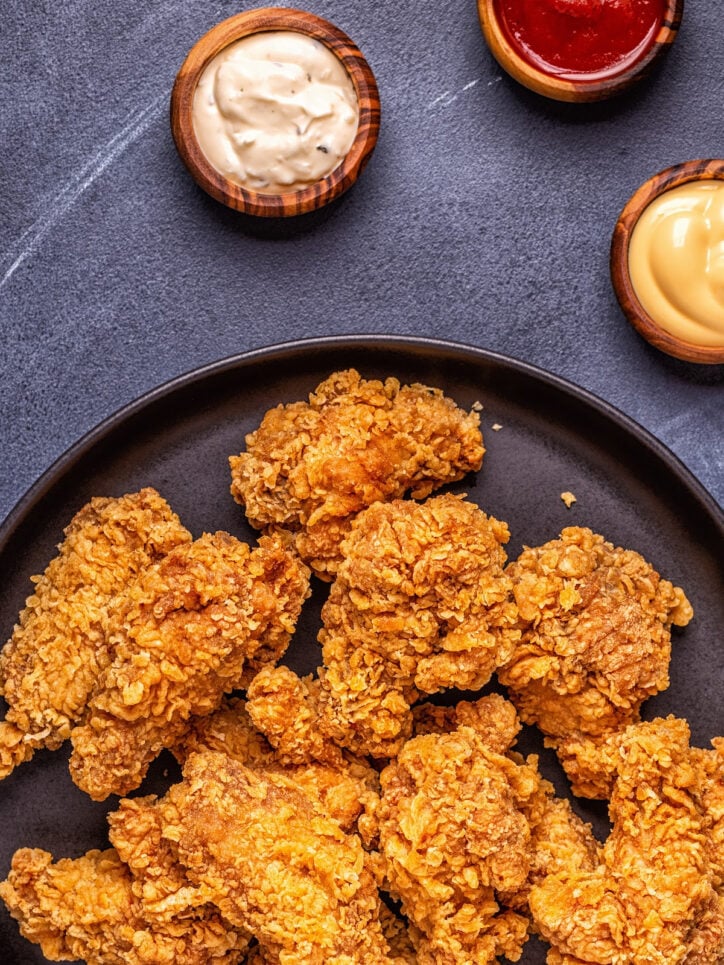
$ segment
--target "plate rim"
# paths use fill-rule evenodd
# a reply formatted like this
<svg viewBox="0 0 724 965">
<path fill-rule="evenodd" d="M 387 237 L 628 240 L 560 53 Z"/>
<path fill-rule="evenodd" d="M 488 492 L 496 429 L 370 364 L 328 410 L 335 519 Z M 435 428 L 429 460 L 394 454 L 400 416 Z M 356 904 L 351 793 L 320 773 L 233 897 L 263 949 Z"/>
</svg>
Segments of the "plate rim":
<svg viewBox="0 0 724 965">
<path fill-rule="evenodd" d="M 386 345 L 400 350 L 437 349 L 466 360 L 475 359 L 498 364 L 538 380 L 580 403 L 592 408 L 616 424 L 618 428 L 630 434 L 675 473 L 679 480 L 703 505 L 719 528 L 724 540 L 724 510 L 697 477 L 669 447 L 633 418 L 591 391 L 545 369 L 512 356 L 458 341 L 419 336 L 368 333 L 312 337 L 274 343 L 231 355 L 190 369 L 157 385 L 124 404 L 93 426 L 66 448 L 26 490 L 0 525 L 0 554 L 4 551 L 12 536 L 50 489 L 108 434 L 148 406 L 206 379 L 262 361 L 269 362 L 294 354 L 313 354 L 315 350 L 342 347 L 367 349 Z"/>
</svg>

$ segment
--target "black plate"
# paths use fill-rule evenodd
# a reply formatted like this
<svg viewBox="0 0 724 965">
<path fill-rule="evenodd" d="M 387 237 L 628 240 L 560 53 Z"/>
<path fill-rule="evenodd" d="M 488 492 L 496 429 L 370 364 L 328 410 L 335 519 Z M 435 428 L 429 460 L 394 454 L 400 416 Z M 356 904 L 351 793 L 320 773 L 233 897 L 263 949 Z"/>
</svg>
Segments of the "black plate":
<svg viewBox="0 0 724 965">
<path fill-rule="evenodd" d="M 167 498 L 194 534 L 222 528 L 251 541 L 255 536 L 230 496 L 227 456 L 242 450 L 245 436 L 271 406 L 303 398 L 330 372 L 353 365 L 365 376 L 394 375 L 404 382 L 417 381 L 441 387 L 463 407 L 483 402 L 482 422 L 487 453 L 481 473 L 453 488 L 466 492 L 488 512 L 510 523 L 509 557 L 516 557 L 523 544 L 534 545 L 555 537 L 566 524 L 588 525 L 616 544 L 639 550 L 661 573 L 687 591 L 696 612 L 690 627 L 675 633 L 670 689 L 644 705 L 645 717 L 672 713 L 689 718 L 695 743 L 706 746 L 711 737 L 724 733 L 720 629 L 724 622 L 724 517 L 714 501 L 679 461 L 646 431 L 597 398 L 531 366 L 480 350 L 435 341 L 377 337 L 354 337 L 300 342 L 235 357 L 174 380 L 120 411 L 66 453 L 33 487 L 0 528 L 0 633 L 7 639 L 30 588 L 29 577 L 45 568 L 71 516 L 93 495 L 118 495 L 152 484 Z M 94 804 L 72 785 L 66 768 L 67 752 L 41 753 L 0 784 L 0 875 L 5 878 L 13 851 L 20 846 L 42 847 L 57 857 L 76 856 L 89 848 L 107 846 L 105 815 L 116 803 Z M 304 616 L 287 661 L 304 672 L 316 667 L 318 608 L 325 591 L 320 587 Z M 4 965 L 32 965 L 46 961 L 36 948 L 24 941 L 3 907 L 0 911 L 0 948 Z M 176 774 L 169 759 L 160 759 L 141 791 L 162 790 Z M 581 801 L 575 807 L 602 835 L 606 833 L 605 805 Z M 554 757 L 543 751 L 543 768 L 564 794 L 567 788 Z M 531 940 L 521 961 L 544 963 L 544 946 Z M 529 728 L 521 739 L 523 750 L 540 749 L 539 735 Z M 559 497 L 565 489 L 574 492 L 578 500 L 569 511 Z"/>
</svg>

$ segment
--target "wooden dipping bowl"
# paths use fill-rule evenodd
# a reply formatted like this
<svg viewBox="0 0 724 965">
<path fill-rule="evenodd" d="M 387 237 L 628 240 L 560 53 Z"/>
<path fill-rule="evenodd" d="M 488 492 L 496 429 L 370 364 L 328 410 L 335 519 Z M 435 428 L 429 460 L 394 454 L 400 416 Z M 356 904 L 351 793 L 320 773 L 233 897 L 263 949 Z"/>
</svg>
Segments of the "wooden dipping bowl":
<svg viewBox="0 0 724 965">
<path fill-rule="evenodd" d="M 371 69 L 361 52 L 344 32 L 329 22 L 310 13 L 294 9 L 269 7 L 251 10 L 234 15 L 211 29 L 191 49 L 176 78 L 171 97 L 171 126 L 176 148 L 195 181 L 215 199 L 240 212 L 263 217 L 290 217 L 313 211 L 327 204 L 350 188 L 364 168 L 376 144 L 380 122 L 380 103 L 377 85 Z M 250 34 L 275 30 L 296 31 L 322 42 L 339 58 L 351 78 L 357 97 L 359 109 L 359 125 L 353 144 L 345 158 L 330 174 L 307 187 L 281 194 L 264 193 L 247 189 L 229 180 L 209 162 L 198 144 L 192 122 L 193 97 L 200 77 L 208 63 L 224 48 Z"/>
<path fill-rule="evenodd" d="M 591 80 L 579 80 L 563 79 L 540 70 L 521 56 L 511 44 L 497 13 L 497 0 L 477 0 L 478 12 L 483 33 L 491 52 L 502 68 L 521 84 L 539 94 L 558 101 L 575 102 L 590 102 L 602 100 L 626 90 L 647 74 L 662 55 L 666 53 L 676 38 L 683 14 L 684 0 L 666 0 L 666 10 L 659 30 L 652 44 L 643 57 L 628 67 L 599 79 Z"/>
<path fill-rule="evenodd" d="M 629 270 L 629 246 L 633 230 L 644 209 L 657 197 L 669 190 L 689 182 L 699 180 L 724 180 L 724 160 L 693 160 L 670 167 L 649 179 L 638 189 L 626 204 L 618 219 L 613 233 L 610 257 L 610 264 L 613 287 L 624 314 L 643 338 L 660 350 L 682 360 L 706 364 L 724 364 L 724 348 L 715 346 L 705 346 L 685 341 L 663 329 L 642 306 L 632 285 Z"/>
</svg>

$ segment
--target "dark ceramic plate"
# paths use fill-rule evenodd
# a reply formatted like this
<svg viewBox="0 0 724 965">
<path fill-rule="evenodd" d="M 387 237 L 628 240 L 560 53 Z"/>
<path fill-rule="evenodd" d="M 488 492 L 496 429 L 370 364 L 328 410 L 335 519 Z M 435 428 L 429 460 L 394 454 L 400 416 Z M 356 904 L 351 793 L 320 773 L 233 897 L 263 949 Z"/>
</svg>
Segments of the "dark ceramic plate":
<svg viewBox="0 0 724 965">
<path fill-rule="evenodd" d="M 528 365 L 475 349 L 435 341 L 377 337 L 355 337 L 301 342 L 259 351 L 220 362 L 175 380 L 120 411 L 66 453 L 30 490 L 0 529 L 0 632 L 6 640 L 30 590 L 29 576 L 44 570 L 71 516 L 93 495 L 119 495 L 152 484 L 167 498 L 194 534 L 222 528 L 251 541 L 255 536 L 229 494 L 228 455 L 242 450 L 245 436 L 272 405 L 301 399 L 332 371 L 354 365 L 365 376 L 394 375 L 403 382 L 418 381 L 440 387 L 465 408 L 480 400 L 487 453 L 482 471 L 455 487 L 511 526 L 510 558 L 517 556 L 523 544 L 536 545 L 556 536 L 565 525 L 588 525 L 613 542 L 640 551 L 666 577 L 686 589 L 697 615 L 687 629 L 675 633 L 670 689 L 644 705 L 645 717 L 673 713 L 690 719 L 694 743 L 706 746 L 712 736 L 724 734 L 723 667 L 719 638 L 724 619 L 724 517 L 712 498 L 664 446 L 613 408 L 585 392 Z M 94 804 L 73 786 L 67 773 L 66 752 L 41 753 L 0 784 L 0 876 L 6 877 L 12 853 L 20 846 L 44 847 L 58 859 L 107 845 L 105 814 L 116 803 Z M 298 670 L 311 671 L 318 663 L 316 637 L 319 609 L 325 590 L 320 585 L 305 613 L 286 660 Z M 34 965 L 45 961 L 38 949 L 20 938 L 17 925 L 0 909 L 0 959 L 4 965 Z M 176 774 L 172 761 L 162 757 L 139 792 L 162 791 Z M 575 807 L 604 836 L 607 830 L 605 805 L 580 800 Z M 563 794 L 568 792 L 555 758 L 543 751 L 543 769 Z M 521 961 L 544 963 L 545 947 L 531 940 Z M 529 728 L 519 742 L 525 751 L 542 749 L 538 734 Z M 559 496 L 568 489 L 578 501 L 568 510 Z"/>
</svg>

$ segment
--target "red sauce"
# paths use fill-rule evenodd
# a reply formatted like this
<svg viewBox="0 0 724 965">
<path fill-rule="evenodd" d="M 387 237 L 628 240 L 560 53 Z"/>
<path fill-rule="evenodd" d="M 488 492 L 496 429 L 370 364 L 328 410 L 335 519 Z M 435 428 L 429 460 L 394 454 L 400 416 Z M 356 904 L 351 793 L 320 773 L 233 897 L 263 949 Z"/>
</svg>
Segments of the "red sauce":
<svg viewBox="0 0 724 965">
<path fill-rule="evenodd" d="M 665 16 L 667 0 L 496 0 L 498 17 L 511 45 L 532 65 L 543 72 L 563 79 L 596 80 L 621 72 L 642 58 L 651 46 Z"/>
</svg>

